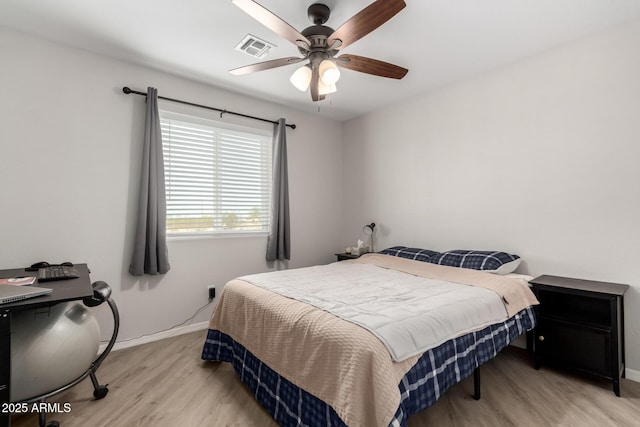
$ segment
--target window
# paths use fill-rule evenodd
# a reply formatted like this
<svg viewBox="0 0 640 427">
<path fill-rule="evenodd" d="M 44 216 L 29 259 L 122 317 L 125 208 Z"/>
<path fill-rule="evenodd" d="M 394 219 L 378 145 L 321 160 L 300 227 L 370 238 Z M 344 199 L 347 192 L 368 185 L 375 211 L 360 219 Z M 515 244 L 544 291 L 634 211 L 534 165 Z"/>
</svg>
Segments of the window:
<svg viewBox="0 0 640 427">
<path fill-rule="evenodd" d="M 218 234 L 268 232 L 270 215 L 272 135 L 266 131 L 236 126 L 196 117 L 161 111 L 161 124 L 164 154 L 167 204 L 167 231 L 168 235 L 191 234 Z"/>
</svg>

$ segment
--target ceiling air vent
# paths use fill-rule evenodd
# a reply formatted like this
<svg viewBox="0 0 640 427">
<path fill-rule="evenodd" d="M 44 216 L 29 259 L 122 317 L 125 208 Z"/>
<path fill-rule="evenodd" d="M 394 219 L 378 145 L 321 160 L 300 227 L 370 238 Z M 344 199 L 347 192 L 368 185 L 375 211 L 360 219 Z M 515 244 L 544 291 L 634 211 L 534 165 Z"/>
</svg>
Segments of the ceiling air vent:
<svg viewBox="0 0 640 427">
<path fill-rule="evenodd" d="M 243 39 L 235 48 L 236 50 L 241 51 L 253 57 L 258 58 L 262 58 L 266 56 L 275 45 L 260 39 L 252 35 L 248 34 Z"/>
</svg>

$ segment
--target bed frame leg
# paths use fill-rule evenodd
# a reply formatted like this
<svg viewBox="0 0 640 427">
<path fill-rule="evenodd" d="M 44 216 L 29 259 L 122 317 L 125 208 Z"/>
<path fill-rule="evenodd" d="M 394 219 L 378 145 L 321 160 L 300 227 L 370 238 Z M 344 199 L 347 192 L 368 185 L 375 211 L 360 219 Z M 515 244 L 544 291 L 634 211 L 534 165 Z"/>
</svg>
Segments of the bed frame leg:
<svg viewBox="0 0 640 427">
<path fill-rule="evenodd" d="M 476 400 L 480 400 L 481 396 L 480 372 L 481 371 L 479 367 L 474 370 L 474 393 L 473 398 Z"/>
</svg>

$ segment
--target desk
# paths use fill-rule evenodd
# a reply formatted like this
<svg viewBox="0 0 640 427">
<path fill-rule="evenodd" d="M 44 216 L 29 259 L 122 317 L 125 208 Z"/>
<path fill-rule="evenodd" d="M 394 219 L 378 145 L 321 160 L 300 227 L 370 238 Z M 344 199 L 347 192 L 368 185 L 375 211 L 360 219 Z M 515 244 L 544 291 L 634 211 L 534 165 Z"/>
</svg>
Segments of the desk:
<svg viewBox="0 0 640 427">
<path fill-rule="evenodd" d="M 78 278 L 40 283 L 34 285 L 40 287 L 51 288 L 53 293 L 20 301 L 0 305 L 0 405 L 10 402 L 11 362 L 11 316 L 13 312 L 55 305 L 59 303 L 82 299 L 94 295 L 88 268 L 86 264 L 75 264 L 74 268 Z M 0 278 L 4 278 L 37 275 L 37 272 L 30 272 L 23 269 L 0 270 Z M 0 427 L 9 427 L 11 423 L 11 414 L 0 411 Z"/>
</svg>

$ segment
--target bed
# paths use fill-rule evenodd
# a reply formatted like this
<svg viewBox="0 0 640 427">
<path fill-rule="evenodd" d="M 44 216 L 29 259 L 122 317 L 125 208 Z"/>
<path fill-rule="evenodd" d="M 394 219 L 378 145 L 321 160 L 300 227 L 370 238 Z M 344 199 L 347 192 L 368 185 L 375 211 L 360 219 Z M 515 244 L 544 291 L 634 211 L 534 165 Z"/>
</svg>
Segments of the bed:
<svg viewBox="0 0 640 427">
<path fill-rule="evenodd" d="M 410 416 L 434 404 L 447 389 L 475 372 L 480 365 L 494 357 L 515 338 L 535 326 L 532 306 L 538 303 L 522 277 L 510 274 L 519 262 L 519 257 L 501 252 L 461 251 L 438 252 L 406 247 L 394 247 L 353 260 L 317 266 L 244 276 L 227 283 L 212 316 L 202 354 L 203 360 L 229 362 L 260 404 L 283 426 L 405 426 Z"/>
</svg>

